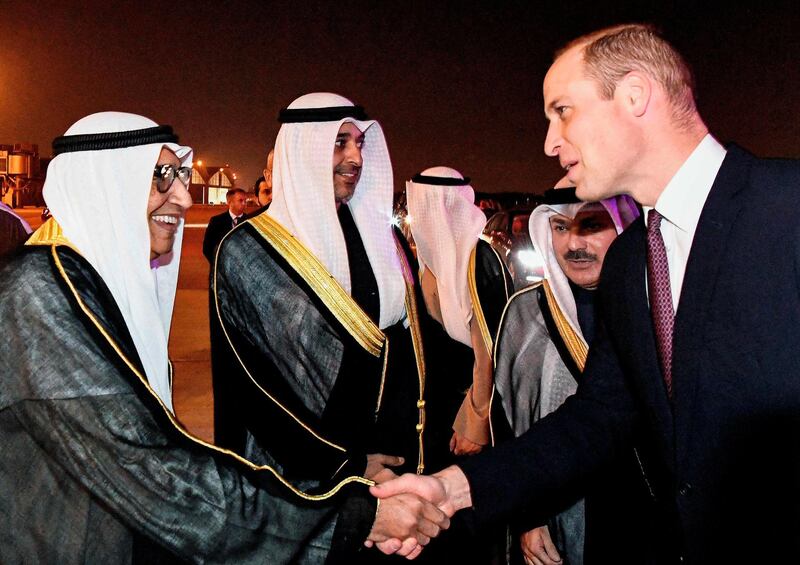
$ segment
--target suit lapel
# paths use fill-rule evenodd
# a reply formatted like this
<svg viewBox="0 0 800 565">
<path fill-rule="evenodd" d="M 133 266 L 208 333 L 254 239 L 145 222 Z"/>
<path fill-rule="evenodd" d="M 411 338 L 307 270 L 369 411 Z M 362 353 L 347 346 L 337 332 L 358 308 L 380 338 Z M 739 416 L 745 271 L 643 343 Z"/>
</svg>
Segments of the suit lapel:
<svg viewBox="0 0 800 565">
<path fill-rule="evenodd" d="M 721 266 L 721 261 L 732 226 L 743 205 L 745 199 L 739 197 L 746 186 L 749 174 L 750 158 L 741 150 L 733 146 L 728 152 L 706 200 L 697 226 L 688 260 L 675 320 L 673 343 L 673 376 L 676 438 L 690 438 L 698 368 L 698 352 L 702 352 L 708 309 Z M 687 441 L 678 442 L 678 464 L 688 455 L 686 451 Z"/>
</svg>

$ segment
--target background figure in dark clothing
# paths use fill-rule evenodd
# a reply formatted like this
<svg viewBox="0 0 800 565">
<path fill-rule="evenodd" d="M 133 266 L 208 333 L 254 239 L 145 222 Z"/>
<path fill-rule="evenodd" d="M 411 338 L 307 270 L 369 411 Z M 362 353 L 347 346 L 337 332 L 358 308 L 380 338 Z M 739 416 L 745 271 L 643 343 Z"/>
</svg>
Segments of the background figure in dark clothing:
<svg viewBox="0 0 800 565">
<path fill-rule="evenodd" d="M 501 258 L 491 246 L 480 238 L 486 220 L 484 214 L 474 203 L 475 194 L 469 180 L 455 169 L 441 166 L 426 169 L 406 183 L 409 222 L 421 268 L 421 284 L 426 308 L 434 321 L 427 332 L 439 342 L 427 357 L 430 373 L 426 403 L 433 410 L 427 426 L 435 463 L 432 469 L 437 470 L 456 460 L 479 452 L 491 443 L 489 424 L 490 402 L 493 386 L 492 351 L 503 308 L 513 292 L 512 279 Z M 496 528 L 487 528 L 477 533 L 469 531 L 460 523 L 454 522 L 453 527 L 432 544 L 420 558 L 427 563 L 449 562 L 483 564 L 491 563 L 502 536 Z"/>
<path fill-rule="evenodd" d="M 203 253 L 213 268 L 214 258 L 215 253 L 218 246 L 223 237 L 232 229 L 242 221 L 245 207 L 245 191 L 239 188 L 232 188 L 226 194 L 226 201 L 228 206 L 228 210 L 220 214 L 211 217 L 206 230 L 203 243 Z"/>
<path fill-rule="evenodd" d="M 263 172 L 263 176 L 259 177 L 254 184 L 254 192 L 256 199 L 256 203 L 258 207 L 255 211 L 245 215 L 245 219 L 253 218 L 268 209 L 272 201 L 272 174 L 274 153 L 274 149 L 269 151 L 266 162 L 266 166 Z"/>
<path fill-rule="evenodd" d="M 406 185 L 410 223 L 422 271 L 421 280 L 426 306 L 432 317 L 442 325 L 450 339 L 467 347 L 463 353 L 473 361 L 466 375 L 454 375 L 452 370 L 443 372 L 436 386 L 441 389 L 448 388 L 461 399 L 460 406 L 446 429 L 451 432 L 450 450 L 457 455 L 475 454 L 490 443 L 489 422 L 489 406 L 493 385 L 492 356 L 494 340 L 502 311 L 513 290 L 511 278 L 500 256 L 480 238 L 485 222 L 484 214 L 474 203 L 474 192 L 467 179 L 454 169 L 447 167 L 432 167 L 414 176 Z"/>
<path fill-rule="evenodd" d="M 19 216 L 8 206 L 0 201 L 0 264 L 6 260 L 6 258 L 21 246 L 27 239 L 31 232 L 31 228 L 24 219 Z"/>
</svg>

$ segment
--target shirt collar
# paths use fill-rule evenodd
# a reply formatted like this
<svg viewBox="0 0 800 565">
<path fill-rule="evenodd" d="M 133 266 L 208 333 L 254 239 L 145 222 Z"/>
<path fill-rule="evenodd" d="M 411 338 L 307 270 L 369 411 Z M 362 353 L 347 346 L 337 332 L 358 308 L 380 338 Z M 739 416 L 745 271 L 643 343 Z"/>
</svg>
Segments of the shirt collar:
<svg viewBox="0 0 800 565">
<path fill-rule="evenodd" d="M 707 134 L 671 179 L 656 202 L 655 209 L 669 222 L 681 231 L 691 234 L 695 232 L 705 202 L 727 151 L 711 134 Z M 651 207 L 643 207 L 645 220 Z"/>
</svg>

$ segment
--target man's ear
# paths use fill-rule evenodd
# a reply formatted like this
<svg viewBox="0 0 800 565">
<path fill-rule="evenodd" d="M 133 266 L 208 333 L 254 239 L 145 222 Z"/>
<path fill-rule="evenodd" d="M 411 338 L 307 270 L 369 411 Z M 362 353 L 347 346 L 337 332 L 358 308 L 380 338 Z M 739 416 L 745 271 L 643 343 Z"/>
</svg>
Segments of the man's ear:
<svg viewBox="0 0 800 565">
<path fill-rule="evenodd" d="M 617 87 L 616 94 L 620 99 L 624 108 L 636 117 L 641 117 L 646 113 L 650 103 L 653 92 L 653 87 L 651 79 L 646 75 L 638 71 L 631 71 L 622 78 Z"/>
</svg>

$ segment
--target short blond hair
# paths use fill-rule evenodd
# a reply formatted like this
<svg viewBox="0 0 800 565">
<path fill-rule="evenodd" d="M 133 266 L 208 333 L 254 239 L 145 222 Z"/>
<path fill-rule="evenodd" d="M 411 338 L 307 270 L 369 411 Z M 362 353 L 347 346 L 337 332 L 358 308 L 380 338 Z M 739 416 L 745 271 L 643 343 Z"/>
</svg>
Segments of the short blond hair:
<svg viewBox="0 0 800 565">
<path fill-rule="evenodd" d="M 695 83 L 690 67 L 674 47 L 662 37 L 653 26 L 646 24 L 624 24 L 603 29 L 577 38 L 556 53 L 556 59 L 571 48 L 581 47 L 585 75 L 598 83 L 600 95 L 605 99 L 611 99 L 620 80 L 631 71 L 638 71 L 647 74 L 663 88 L 674 110 L 673 118 L 680 124 L 689 124 L 697 112 L 695 97 Z"/>
</svg>

